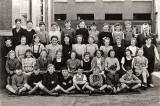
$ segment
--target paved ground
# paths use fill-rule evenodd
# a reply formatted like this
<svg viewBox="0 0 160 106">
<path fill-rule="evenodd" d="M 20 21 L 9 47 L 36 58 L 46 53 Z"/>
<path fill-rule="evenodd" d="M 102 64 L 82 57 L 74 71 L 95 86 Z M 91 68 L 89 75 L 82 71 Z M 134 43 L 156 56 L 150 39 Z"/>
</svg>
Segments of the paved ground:
<svg viewBox="0 0 160 106">
<path fill-rule="evenodd" d="M 9 97 L 8 96 L 4 91 L 1 91 L 0 96 L 0 106 L 160 106 L 160 87 L 156 86 L 155 88 L 151 88 L 145 91 L 141 91 L 143 92 L 140 94 L 128 94 L 110 95 L 95 96 L 79 95 L 73 95 L 56 97 L 48 96 L 33 96 Z"/>
</svg>

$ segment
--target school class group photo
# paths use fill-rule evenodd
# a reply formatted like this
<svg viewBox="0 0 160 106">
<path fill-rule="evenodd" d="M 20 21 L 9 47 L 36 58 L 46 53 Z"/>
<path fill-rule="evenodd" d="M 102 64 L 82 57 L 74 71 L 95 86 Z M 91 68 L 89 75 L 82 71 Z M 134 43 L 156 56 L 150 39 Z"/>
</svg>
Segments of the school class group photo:
<svg viewBox="0 0 160 106">
<path fill-rule="evenodd" d="M 124 22 L 124 25 L 117 23 L 114 24 L 114 30 L 110 31 L 111 27 L 107 22 L 103 24 L 103 26 L 99 32 L 97 26 L 95 22 L 91 23 L 90 27 L 86 27 L 85 21 L 81 19 L 76 27 L 72 27 L 72 23 L 70 20 L 66 20 L 63 25 L 64 27 L 59 26 L 55 21 L 51 26 L 51 31 L 44 30 L 46 26 L 44 22 L 40 22 L 38 28 L 40 29 L 33 29 L 33 22 L 29 20 L 26 25 L 25 30 L 21 25 L 21 19 L 15 19 L 15 28 L 12 29 L 12 36 L 5 39 L 5 44 L 2 49 L 3 53 L 3 58 L 5 62 L 5 68 L 7 75 L 6 83 L 6 88 L 9 95 L 15 95 L 19 96 L 24 95 L 42 95 L 59 96 L 62 94 L 70 95 L 68 94 L 85 94 L 89 95 L 100 94 L 104 95 L 106 94 L 113 95 L 124 93 L 136 93 L 140 94 L 142 90 L 146 90 L 150 88 L 154 87 L 152 78 L 152 74 L 154 70 L 155 61 L 159 61 L 159 55 L 157 49 L 156 34 L 151 33 L 149 30 L 149 24 L 145 22 L 142 26 L 142 33 L 136 34 L 133 29 L 131 20 Z"/>
</svg>

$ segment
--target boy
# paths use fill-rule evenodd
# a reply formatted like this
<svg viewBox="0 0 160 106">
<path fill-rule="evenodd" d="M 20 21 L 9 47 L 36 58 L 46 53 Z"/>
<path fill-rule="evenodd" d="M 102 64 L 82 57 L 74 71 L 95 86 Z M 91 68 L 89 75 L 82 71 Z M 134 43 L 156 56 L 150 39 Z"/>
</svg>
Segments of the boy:
<svg viewBox="0 0 160 106">
<path fill-rule="evenodd" d="M 39 84 L 40 89 L 44 91 L 48 94 L 54 96 L 58 96 L 58 93 L 53 93 L 53 92 L 58 90 L 59 88 L 58 81 L 58 77 L 55 73 L 55 70 L 54 65 L 50 64 L 48 64 L 48 69 L 47 67 L 48 72 L 45 74 L 44 75 L 42 81 L 43 82 Z"/>
<path fill-rule="evenodd" d="M 89 83 L 87 81 L 86 75 L 82 74 L 83 72 L 83 70 L 80 66 L 77 71 L 77 74 L 74 75 L 73 80 L 73 84 L 78 91 L 81 92 L 86 88 L 90 90 L 91 91 L 95 90 L 87 84 Z"/>
<path fill-rule="evenodd" d="M 126 75 L 125 73 L 120 79 L 121 87 L 121 91 L 124 89 L 128 89 L 132 91 L 136 91 L 137 88 L 141 87 L 141 81 L 142 80 L 138 79 L 139 78 L 134 75 L 131 67 L 130 67 L 128 68 L 127 69 Z"/>
<path fill-rule="evenodd" d="M 7 85 L 6 88 L 12 93 L 10 94 L 23 95 L 24 94 L 26 90 L 28 90 L 29 87 L 27 83 L 27 77 L 23 74 L 21 69 L 16 69 L 16 73 L 12 78 L 12 87 L 11 85 Z"/>
<path fill-rule="evenodd" d="M 75 86 L 73 86 L 73 77 L 69 75 L 69 73 L 67 69 L 68 68 L 63 68 L 62 70 L 62 74 L 60 80 L 59 79 L 60 90 L 65 93 L 68 93 L 74 89 L 75 89 Z"/>
<path fill-rule="evenodd" d="M 29 94 L 33 94 L 34 92 L 39 93 L 35 91 L 37 91 L 39 87 L 39 83 L 41 83 L 42 79 L 42 75 L 40 74 L 40 70 L 38 66 L 36 64 L 34 67 L 34 70 L 30 77 L 28 79 L 28 83 L 30 90 L 28 93 Z"/>
</svg>

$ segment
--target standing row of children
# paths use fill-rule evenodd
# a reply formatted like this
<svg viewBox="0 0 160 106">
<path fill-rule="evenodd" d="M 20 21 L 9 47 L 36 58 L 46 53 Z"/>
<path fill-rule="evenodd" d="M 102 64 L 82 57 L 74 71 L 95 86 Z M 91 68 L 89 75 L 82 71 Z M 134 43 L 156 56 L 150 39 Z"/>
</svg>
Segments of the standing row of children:
<svg viewBox="0 0 160 106">
<path fill-rule="evenodd" d="M 17 27 L 12 29 L 13 37 L 5 39 L 5 45 L 3 51 L 3 55 L 6 62 L 6 65 L 5 65 L 8 75 L 6 88 L 11 92 L 15 94 L 21 94 L 27 91 L 28 95 L 42 91 L 51 95 L 57 95 L 58 90 L 64 93 L 68 93 L 75 89 L 82 93 L 86 88 L 93 93 L 100 91 L 110 93 L 117 93 L 125 89 L 134 90 L 141 87 L 146 88 L 149 86 L 154 87 L 151 74 L 154 70 L 155 59 L 159 60 L 159 55 L 156 46 L 156 39 L 155 35 L 149 32 L 149 26 L 147 23 L 143 24 L 143 33 L 137 36 L 133 33 L 131 22 L 126 22 L 124 32 L 121 28 L 121 26 L 118 22 L 114 27 L 115 31 L 111 32 L 109 30 L 109 24 L 104 23 L 102 32 L 99 32 L 95 23 L 91 24 L 90 30 L 86 29 L 85 21 L 81 21 L 76 31 L 71 27 L 71 21 L 67 20 L 65 23 L 65 28 L 60 28 L 57 23 L 52 24 L 52 31 L 49 32 L 45 31 L 45 26 L 44 22 L 40 22 L 39 26 L 40 30 L 36 32 L 32 27 L 32 21 L 27 21 L 27 29 L 23 29 L 21 26 L 21 20 L 16 18 L 15 22 Z"/>
</svg>

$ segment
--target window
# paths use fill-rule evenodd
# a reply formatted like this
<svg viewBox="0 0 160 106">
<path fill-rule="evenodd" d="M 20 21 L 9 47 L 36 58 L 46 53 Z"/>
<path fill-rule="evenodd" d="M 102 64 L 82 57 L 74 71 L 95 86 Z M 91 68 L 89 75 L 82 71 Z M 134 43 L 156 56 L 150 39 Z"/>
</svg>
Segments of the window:
<svg viewBox="0 0 160 106">
<path fill-rule="evenodd" d="M 96 2 L 96 0 L 75 0 L 75 2 Z"/>
<path fill-rule="evenodd" d="M 68 2 L 68 0 L 54 0 L 54 2 Z"/>
<path fill-rule="evenodd" d="M 105 2 L 122 2 L 126 0 L 124 0 L 102 0 Z"/>
<path fill-rule="evenodd" d="M 77 14 L 77 20 L 82 20 L 80 19 L 87 20 L 94 20 L 94 14 Z"/>
<path fill-rule="evenodd" d="M 66 20 L 66 16 L 67 18 L 66 14 L 55 14 L 55 20 Z"/>
<path fill-rule="evenodd" d="M 151 13 L 134 13 L 133 15 L 133 19 L 136 20 L 151 20 Z"/>
<path fill-rule="evenodd" d="M 122 14 L 105 14 L 105 20 L 122 20 Z"/>
</svg>

